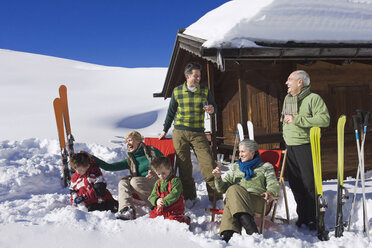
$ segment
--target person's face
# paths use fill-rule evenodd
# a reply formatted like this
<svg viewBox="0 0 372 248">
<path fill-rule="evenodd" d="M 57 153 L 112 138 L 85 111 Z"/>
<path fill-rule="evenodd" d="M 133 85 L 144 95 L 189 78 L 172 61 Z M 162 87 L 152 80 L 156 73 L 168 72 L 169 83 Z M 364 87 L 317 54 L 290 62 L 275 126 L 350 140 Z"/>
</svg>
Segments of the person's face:
<svg viewBox="0 0 372 248">
<path fill-rule="evenodd" d="M 139 146 L 139 145 L 141 142 L 137 140 L 130 136 L 126 140 L 127 148 L 128 152 L 132 152 L 136 151 Z"/>
<path fill-rule="evenodd" d="M 293 96 L 294 96 L 300 92 L 303 86 L 303 80 L 301 79 L 296 79 L 296 72 L 294 72 L 290 74 L 285 84 L 287 85 L 288 89 L 287 88 L 287 93 Z"/>
<path fill-rule="evenodd" d="M 89 168 L 89 166 L 85 167 L 77 167 L 76 169 L 77 173 L 81 176 L 85 174 Z"/>
<path fill-rule="evenodd" d="M 165 180 L 170 174 L 172 170 L 172 168 L 167 168 L 163 166 L 160 166 L 160 168 L 156 170 L 154 170 L 157 175 L 161 180 Z"/>
<path fill-rule="evenodd" d="M 239 156 L 242 162 L 244 162 L 252 160 L 254 156 L 255 152 L 256 151 L 249 151 L 248 148 L 242 145 L 240 146 L 239 147 Z"/>
<path fill-rule="evenodd" d="M 193 69 L 191 74 L 185 74 L 186 79 L 188 88 L 189 87 L 196 87 L 198 86 L 201 79 L 201 71 L 196 69 Z"/>
</svg>

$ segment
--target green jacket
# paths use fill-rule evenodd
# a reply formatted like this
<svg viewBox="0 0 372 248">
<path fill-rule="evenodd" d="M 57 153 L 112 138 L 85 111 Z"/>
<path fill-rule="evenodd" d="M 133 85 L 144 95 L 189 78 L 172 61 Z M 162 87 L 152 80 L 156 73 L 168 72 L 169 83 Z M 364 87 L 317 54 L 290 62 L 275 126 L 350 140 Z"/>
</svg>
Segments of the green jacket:
<svg viewBox="0 0 372 248">
<path fill-rule="evenodd" d="M 136 166 L 136 170 L 139 176 L 145 176 L 148 174 L 148 170 L 150 170 L 150 162 L 147 157 L 142 147 L 139 147 L 136 151 L 132 152 L 135 159 Z M 125 159 L 119 162 L 111 163 L 107 163 L 104 161 L 94 156 L 92 156 L 97 165 L 101 168 L 107 171 L 119 171 L 127 169 L 131 169 L 127 159 Z M 156 148 L 154 148 L 155 154 L 158 158 L 164 155 Z"/>
<path fill-rule="evenodd" d="M 206 86 L 202 85 L 198 85 L 195 90 L 191 92 L 187 87 L 186 82 L 181 85 L 175 88 L 174 88 L 168 110 L 163 130 L 164 132 L 168 132 L 174 119 L 174 128 L 181 130 L 185 130 L 199 132 L 204 132 L 204 120 L 205 112 L 203 109 L 202 101 L 206 101 L 214 107 L 214 112 L 213 114 L 217 112 L 217 107 L 212 95 Z"/>
<path fill-rule="evenodd" d="M 287 145 L 292 146 L 301 145 L 310 143 L 310 129 L 315 126 L 320 127 L 328 127 L 330 123 L 330 118 L 328 110 L 326 105 L 322 98 L 318 94 L 312 93 L 298 103 L 298 114 L 294 114 L 294 123 L 287 124 L 283 122 L 283 136 L 284 140 Z"/>
<path fill-rule="evenodd" d="M 230 169 L 223 178 L 215 179 L 215 184 L 217 191 L 221 193 L 225 193 L 229 186 L 236 184 L 240 185 L 248 191 L 259 195 L 266 192 L 271 192 L 274 196 L 278 196 L 280 187 L 278 182 L 276 178 L 274 167 L 270 163 L 266 162 L 261 164 L 253 170 L 254 176 L 246 181 L 244 177 L 246 175 L 240 169 L 238 163 L 232 164 Z"/>
<path fill-rule="evenodd" d="M 171 191 L 167 196 L 163 198 L 165 204 L 165 208 L 171 205 L 177 201 L 181 195 L 183 191 L 182 184 L 180 178 L 179 178 L 175 176 L 175 177 L 172 178 L 171 182 L 172 188 L 171 186 Z M 152 192 L 148 199 L 153 206 L 157 206 L 156 201 L 160 198 L 157 193 L 157 188 L 159 180 L 160 182 L 160 192 L 167 192 L 168 190 L 168 184 L 173 172 L 167 177 L 167 179 L 163 181 L 160 178 L 154 185 L 154 187 Z"/>
</svg>

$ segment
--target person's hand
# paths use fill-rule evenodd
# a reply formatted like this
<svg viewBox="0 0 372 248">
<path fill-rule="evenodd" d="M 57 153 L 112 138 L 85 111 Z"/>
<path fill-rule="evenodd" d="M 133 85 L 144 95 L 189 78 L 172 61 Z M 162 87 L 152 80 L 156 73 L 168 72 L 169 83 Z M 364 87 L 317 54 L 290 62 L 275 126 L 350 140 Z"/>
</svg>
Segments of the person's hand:
<svg viewBox="0 0 372 248">
<path fill-rule="evenodd" d="M 219 179 L 221 176 L 221 171 L 219 167 L 216 167 L 212 172 L 213 175 L 215 179 Z"/>
<path fill-rule="evenodd" d="M 273 195 L 271 192 L 266 192 L 260 195 L 265 199 L 267 203 L 269 203 L 274 200 Z"/>
<path fill-rule="evenodd" d="M 152 170 L 148 170 L 148 174 L 144 177 L 149 178 L 151 179 L 152 178 L 158 178 L 157 174 Z"/>
<path fill-rule="evenodd" d="M 204 108 L 205 112 L 209 114 L 213 114 L 214 113 L 214 109 L 213 105 L 209 105 L 205 107 Z"/>
<path fill-rule="evenodd" d="M 73 201 L 75 205 L 77 205 L 85 201 L 87 199 L 83 196 L 78 196 L 74 198 Z"/>
<path fill-rule="evenodd" d="M 284 118 L 284 122 L 288 124 L 293 123 L 294 123 L 294 116 L 292 115 L 285 115 Z"/>
<path fill-rule="evenodd" d="M 159 137 L 159 140 L 163 139 L 163 137 L 164 139 L 167 133 L 163 131 Z"/>
<path fill-rule="evenodd" d="M 160 199 L 157 199 L 156 203 L 158 207 L 163 207 L 165 203 L 164 202 L 163 198 L 158 198 Z"/>
<path fill-rule="evenodd" d="M 95 195 L 98 197 L 102 197 L 106 192 L 106 185 L 107 187 L 106 183 L 102 182 L 97 182 L 99 183 L 95 183 L 93 186 L 94 192 L 95 190 Z"/>
</svg>

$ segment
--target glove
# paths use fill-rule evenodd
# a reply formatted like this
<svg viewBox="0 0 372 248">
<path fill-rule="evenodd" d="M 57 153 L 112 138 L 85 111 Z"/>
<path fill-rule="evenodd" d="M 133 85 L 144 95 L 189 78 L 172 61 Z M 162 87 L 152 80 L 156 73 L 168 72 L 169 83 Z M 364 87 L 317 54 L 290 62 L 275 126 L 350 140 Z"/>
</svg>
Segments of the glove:
<svg viewBox="0 0 372 248">
<path fill-rule="evenodd" d="M 103 197 L 101 196 L 105 195 L 106 191 L 106 183 L 100 182 L 96 183 L 93 186 L 93 188 L 97 197 Z"/>
<path fill-rule="evenodd" d="M 86 198 L 82 196 L 77 196 L 79 197 L 74 198 L 73 202 L 74 200 L 74 204 L 78 205 L 79 204 L 86 200 Z"/>
</svg>

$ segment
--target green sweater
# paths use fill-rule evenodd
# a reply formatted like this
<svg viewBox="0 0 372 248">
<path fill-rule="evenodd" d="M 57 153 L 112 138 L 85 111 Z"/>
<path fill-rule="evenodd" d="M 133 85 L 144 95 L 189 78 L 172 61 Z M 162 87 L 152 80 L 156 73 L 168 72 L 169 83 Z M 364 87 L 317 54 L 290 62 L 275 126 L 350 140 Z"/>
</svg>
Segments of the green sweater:
<svg viewBox="0 0 372 248">
<path fill-rule="evenodd" d="M 177 201 L 181 195 L 183 191 L 182 184 L 180 178 L 179 178 L 175 176 L 175 177 L 172 178 L 171 183 L 172 187 L 171 188 L 171 192 L 164 198 L 163 199 L 165 204 L 165 208 L 171 205 Z M 157 187 L 159 180 L 160 182 L 160 192 L 167 192 L 168 190 L 168 186 L 169 180 L 173 172 L 167 177 L 167 179 L 162 181 L 160 178 L 154 185 L 153 191 L 152 192 L 148 199 L 153 206 L 157 206 L 156 201 L 160 198 L 157 194 Z"/>
<path fill-rule="evenodd" d="M 221 193 L 225 193 L 229 186 L 236 184 L 240 185 L 248 191 L 259 195 L 266 192 L 271 192 L 274 196 L 278 196 L 280 187 L 278 182 L 276 178 L 274 167 L 270 163 L 266 162 L 261 164 L 253 170 L 254 176 L 246 181 L 244 177 L 246 175 L 240 169 L 238 163 L 232 164 L 230 169 L 223 178 L 215 179 L 215 184 L 217 191 Z"/>
<path fill-rule="evenodd" d="M 145 176 L 148 174 L 148 170 L 150 170 L 150 163 L 145 154 L 144 150 L 140 147 L 135 151 L 133 153 L 135 160 L 137 168 L 137 171 L 140 176 Z M 111 163 L 107 163 L 104 161 L 94 156 L 92 156 L 96 164 L 101 168 L 107 171 L 120 171 L 122 170 L 129 169 L 128 159 L 125 159 L 119 162 Z M 164 155 L 159 151 L 159 150 L 155 148 L 155 153 L 157 157 L 160 157 Z"/>
<path fill-rule="evenodd" d="M 214 113 L 213 114 L 217 112 L 217 107 L 212 95 L 206 86 L 202 85 L 198 85 L 195 90 L 191 92 L 187 87 L 185 83 L 179 86 L 174 89 L 172 95 L 163 129 L 164 132 L 168 132 L 174 119 L 174 125 L 175 129 L 192 131 L 199 132 L 204 132 L 204 120 L 205 112 L 203 109 L 202 101 L 208 101 L 208 104 L 213 105 L 214 109 Z"/>
<path fill-rule="evenodd" d="M 294 123 L 287 124 L 283 121 L 283 136 L 284 140 L 287 145 L 292 146 L 301 145 L 310 143 L 310 129 L 315 126 L 320 127 L 328 127 L 330 123 L 330 118 L 328 110 L 326 105 L 321 97 L 318 94 L 312 93 L 306 97 L 298 103 L 298 114 L 294 114 Z"/>
</svg>

